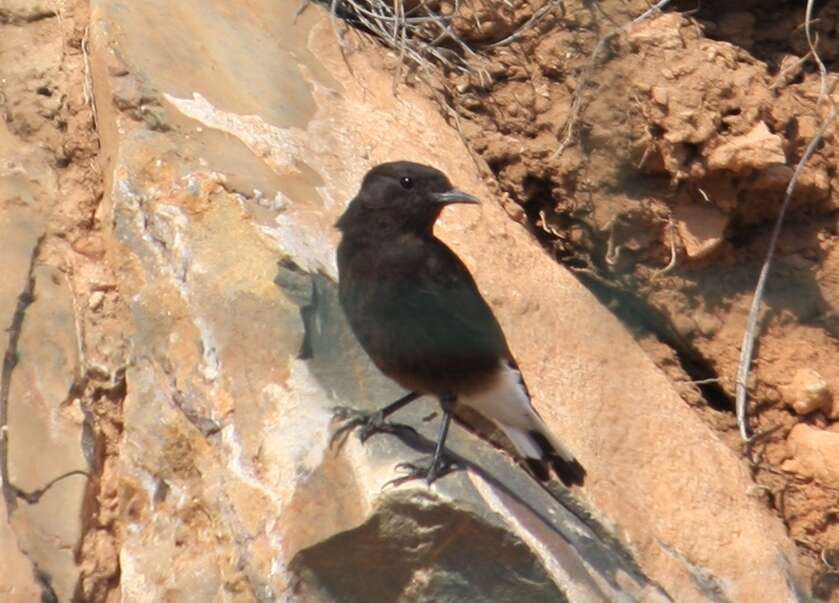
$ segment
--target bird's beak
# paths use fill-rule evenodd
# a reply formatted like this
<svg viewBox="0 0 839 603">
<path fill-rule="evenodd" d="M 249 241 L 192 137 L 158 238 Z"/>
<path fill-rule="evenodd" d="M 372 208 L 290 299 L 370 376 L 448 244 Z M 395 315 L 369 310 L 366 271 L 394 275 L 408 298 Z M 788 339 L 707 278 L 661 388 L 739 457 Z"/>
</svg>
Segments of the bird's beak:
<svg viewBox="0 0 839 603">
<path fill-rule="evenodd" d="M 431 195 L 434 200 L 441 204 L 463 203 L 470 204 L 478 204 L 480 203 L 479 199 L 469 194 L 455 189 L 449 191 L 440 193 L 434 193 Z"/>
</svg>

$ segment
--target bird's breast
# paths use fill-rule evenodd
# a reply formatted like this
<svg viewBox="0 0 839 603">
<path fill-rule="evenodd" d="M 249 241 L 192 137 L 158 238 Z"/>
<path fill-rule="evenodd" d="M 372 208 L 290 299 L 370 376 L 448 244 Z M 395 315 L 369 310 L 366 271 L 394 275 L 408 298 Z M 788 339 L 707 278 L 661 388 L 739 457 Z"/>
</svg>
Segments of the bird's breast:
<svg viewBox="0 0 839 603">
<path fill-rule="evenodd" d="M 393 245 L 368 246 L 345 249 L 339 257 L 339 284 L 340 300 L 351 327 L 362 346 L 380 370 L 408 389 L 435 394 L 475 389 L 478 383 L 497 370 L 499 358 L 505 353 L 506 344 L 497 324 L 470 277 L 450 250 L 440 242 L 395 241 Z"/>
</svg>

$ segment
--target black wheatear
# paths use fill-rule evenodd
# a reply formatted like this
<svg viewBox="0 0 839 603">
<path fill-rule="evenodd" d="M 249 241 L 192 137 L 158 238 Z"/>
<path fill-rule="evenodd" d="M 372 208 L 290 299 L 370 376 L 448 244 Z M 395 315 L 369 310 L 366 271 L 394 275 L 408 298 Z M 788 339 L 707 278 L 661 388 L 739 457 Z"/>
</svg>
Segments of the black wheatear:
<svg viewBox="0 0 839 603">
<path fill-rule="evenodd" d="M 586 473 L 576 459 L 551 433 L 534 408 L 527 388 L 496 318 L 481 295 L 470 272 L 456 254 L 433 234 L 433 227 L 444 206 L 454 203 L 479 203 L 476 198 L 453 188 L 448 178 L 440 170 L 408 161 L 382 164 L 367 172 L 359 192 L 336 225 L 343 235 L 337 251 L 340 302 L 356 337 L 380 371 L 411 392 L 375 414 L 342 413 L 350 427 L 361 426 L 363 440 L 376 431 L 394 430 L 384 419 L 421 395 L 435 395 L 441 403 L 443 417 L 434 456 L 429 466 L 405 464 L 410 474 L 395 481 L 426 477 L 429 484 L 446 470 L 442 452 L 452 415 L 457 405 L 467 405 L 495 424 L 503 431 L 538 478 L 548 480 L 551 465 L 565 485 L 582 484 Z"/>
</svg>

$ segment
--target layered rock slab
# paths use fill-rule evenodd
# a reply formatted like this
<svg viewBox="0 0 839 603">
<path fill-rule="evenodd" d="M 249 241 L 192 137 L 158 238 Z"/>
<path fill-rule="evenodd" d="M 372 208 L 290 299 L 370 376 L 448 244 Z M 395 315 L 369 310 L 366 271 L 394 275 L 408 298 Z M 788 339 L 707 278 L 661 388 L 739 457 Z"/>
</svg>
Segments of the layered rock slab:
<svg viewBox="0 0 839 603">
<path fill-rule="evenodd" d="M 80 370 L 74 299 L 66 275 L 41 261 L 38 250 L 47 234 L 49 217 L 59 193 L 48 153 L 34 145 L 25 144 L 2 123 L 0 129 L 0 273 L 3 277 L 0 287 L 0 364 L 1 438 L 6 440 L 1 456 L 4 500 L 0 515 L 0 600 L 29 602 L 43 596 L 69 601 L 73 596 L 80 573 L 74 554 L 83 535 L 83 510 L 89 466 L 83 443 L 84 417 L 79 402 L 71 395 Z M 65 479 L 55 480 L 71 472 L 76 472 Z"/>
<path fill-rule="evenodd" d="M 377 72 L 363 56 L 351 57 L 354 78 L 340 57 L 327 17 L 314 6 L 293 21 L 295 7 L 255 1 L 231 10 L 221 3 L 105 2 L 95 2 L 90 36 L 93 79 L 109 180 L 109 198 L 122 290 L 133 311 L 134 362 L 128 373 L 122 451 L 125 533 L 120 556 L 123 600 L 270 600 L 297 596 L 333 600 L 372 597 L 413 600 L 528 597 L 579 600 L 747 600 L 795 598 L 791 545 L 779 525 L 749 494 L 749 476 L 740 462 L 691 412 L 617 321 L 574 278 L 554 263 L 490 198 L 465 148 L 431 104 L 403 87 L 394 99 L 389 76 Z M 446 477 L 430 489 L 418 483 L 382 491 L 396 463 L 428 450 L 436 426 L 428 400 L 398 416 L 423 434 L 416 442 L 378 436 L 362 448 L 353 437 L 342 447 L 330 447 L 330 407 L 341 403 L 373 409 L 401 393 L 374 371 L 351 337 L 333 300 L 335 221 L 368 168 L 377 163 L 404 157 L 442 167 L 459 187 L 486 198 L 483 208 L 447 210 L 438 231 L 468 263 L 504 326 L 542 414 L 590 470 L 586 487 L 577 493 L 600 517 L 582 522 L 492 447 L 457 429 L 450 444 L 469 470 Z M 318 284 L 287 289 L 274 282 L 284 268 Z M 392 563 L 391 577 L 360 565 L 360 554 Z M 632 548 L 641 569 L 601 525 L 605 522 Z M 515 571 L 489 572 L 493 557 Z M 311 358 L 297 357 L 308 338 Z M 314 310 L 304 325 L 300 305 Z"/>
</svg>

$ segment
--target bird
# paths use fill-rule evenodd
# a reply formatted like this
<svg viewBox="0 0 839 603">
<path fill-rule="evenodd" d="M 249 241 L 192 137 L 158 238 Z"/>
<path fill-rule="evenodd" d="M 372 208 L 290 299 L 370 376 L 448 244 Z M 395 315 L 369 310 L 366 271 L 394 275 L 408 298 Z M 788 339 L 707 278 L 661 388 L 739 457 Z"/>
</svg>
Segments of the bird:
<svg viewBox="0 0 839 603">
<path fill-rule="evenodd" d="M 498 321 L 463 261 L 434 234 L 434 224 L 448 204 L 479 204 L 478 198 L 454 188 L 446 174 L 433 167 L 404 160 L 380 164 L 367 171 L 359 190 L 335 225 L 342 235 L 337 250 L 339 303 L 357 340 L 379 370 L 410 393 L 372 414 L 345 408 L 336 409 L 346 428 L 360 428 L 362 442 L 375 432 L 399 430 L 384 419 L 423 395 L 436 396 L 442 410 L 442 420 L 431 464 L 403 463 L 397 466 L 408 473 L 394 482 L 425 478 L 429 485 L 452 468 L 443 451 L 453 413 L 464 405 L 494 423 L 505 434 L 535 476 L 542 481 L 550 479 L 550 466 L 566 486 L 582 485 L 587 472 L 568 449 L 552 434 L 534 407 L 527 387 Z"/>
</svg>

